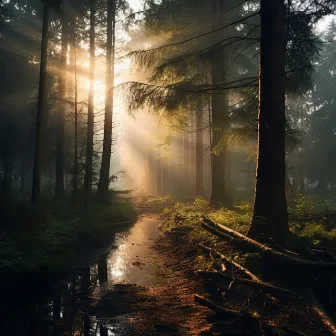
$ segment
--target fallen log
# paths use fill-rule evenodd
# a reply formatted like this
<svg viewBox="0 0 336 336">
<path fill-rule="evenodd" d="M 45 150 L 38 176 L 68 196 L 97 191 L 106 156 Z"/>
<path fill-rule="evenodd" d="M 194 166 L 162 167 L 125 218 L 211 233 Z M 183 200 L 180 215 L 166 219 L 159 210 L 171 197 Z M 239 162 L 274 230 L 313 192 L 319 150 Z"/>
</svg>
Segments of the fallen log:
<svg viewBox="0 0 336 336">
<path fill-rule="evenodd" d="M 325 312 L 322 308 L 317 298 L 313 292 L 310 292 L 309 294 L 312 305 L 311 307 L 316 315 L 318 316 L 323 324 L 331 333 L 331 335 L 336 335 L 336 327 L 335 323 Z"/>
<path fill-rule="evenodd" d="M 252 280 L 256 281 L 260 281 L 260 279 L 251 272 L 239 264 L 232 260 L 227 257 L 219 252 L 213 249 L 207 247 L 203 245 L 200 245 L 203 249 L 211 254 L 212 253 L 213 253 L 219 258 L 232 266 L 236 268 L 243 273 L 249 278 Z"/>
<path fill-rule="evenodd" d="M 202 224 L 203 228 L 217 236 L 239 247 L 247 252 L 251 252 L 251 250 L 260 254 L 271 261 L 286 266 L 286 267 L 291 266 L 293 270 L 300 271 L 304 271 L 308 273 L 316 272 L 320 275 L 331 274 L 335 274 L 336 270 L 336 262 L 328 262 L 312 261 L 286 254 L 275 250 L 225 226 L 215 223 L 204 216 Z"/>
<path fill-rule="evenodd" d="M 280 251 L 278 252 L 283 252 L 284 254 L 288 254 L 293 256 L 296 257 L 300 257 L 300 254 L 296 253 L 297 252 L 290 251 L 284 248 L 275 242 L 272 238 L 268 237 L 267 236 L 266 241 L 270 243 L 274 249 Z"/>
<path fill-rule="evenodd" d="M 205 306 L 209 308 L 218 314 L 221 314 L 234 317 L 247 316 L 252 317 L 252 316 L 247 314 L 243 314 L 242 312 L 225 308 L 221 306 L 220 306 L 212 301 L 196 294 L 194 296 L 195 301 L 203 306 Z"/>
<path fill-rule="evenodd" d="M 196 273 L 204 278 L 208 278 L 215 281 L 215 283 L 219 285 L 223 285 L 223 280 L 227 282 L 228 281 L 235 281 L 235 283 L 244 285 L 248 285 L 258 289 L 260 289 L 270 294 L 278 294 L 285 295 L 298 298 L 302 296 L 299 293 L 283 288 L 269 284 L 259 280 L 259 281 L 247 279 L 236 277 L 235 278 L 227 274 L 219 272 L 205 271 L 200 271 Z M 223 286 L 226 286 L 225 282 Z"/>
<path fill-rule="evenodd" d="M 251 253 L 255 252 L 259 252 L 259 248 L 256 247 L 250 244 L 243 239 L 233 237 L 213 227 L 212 226 L 202 222 L 201 224 L 202 228 L 218 237 L 223 239 L 227 241 L 233 245 L 237 246 L 244 250 L 246 252 L 251 252 Z"/>
</svg>

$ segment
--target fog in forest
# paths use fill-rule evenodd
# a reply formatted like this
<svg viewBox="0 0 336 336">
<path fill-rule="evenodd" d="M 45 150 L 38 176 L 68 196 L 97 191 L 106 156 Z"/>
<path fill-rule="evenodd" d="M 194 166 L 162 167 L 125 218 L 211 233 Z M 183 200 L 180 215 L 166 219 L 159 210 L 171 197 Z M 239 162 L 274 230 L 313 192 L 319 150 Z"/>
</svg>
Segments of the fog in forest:
<svg viewBox="0 0 336 336">
<path fill-rule="evenodd" d="M 0 283 L 5 294 L 0 303 L 0 335 L 107 335 L 122 330 L 122 335 L 328 335 L 336 335 L 336 245 L 336 0 L 0 0 Z M 208 309 L 222 319 L 210 319 Z"/>
</svg>

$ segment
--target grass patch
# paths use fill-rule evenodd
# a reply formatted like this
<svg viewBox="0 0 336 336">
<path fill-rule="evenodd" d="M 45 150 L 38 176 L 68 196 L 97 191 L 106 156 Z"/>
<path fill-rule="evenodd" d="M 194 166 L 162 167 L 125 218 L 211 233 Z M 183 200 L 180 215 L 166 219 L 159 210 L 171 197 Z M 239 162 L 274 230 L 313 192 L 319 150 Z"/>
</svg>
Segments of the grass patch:
<svg viewBox="0 0 336 336">
<path fill-rule="evenodd" d="M 162 229 L 167 231 L 174 230 L 182 230 L 185 234 L 184 241 L 179 248 L 185 253 L 193 255 L 196 268 L 203 270 L 209 269 L 211 265 L 210 259 L 204 256 L 201 250 L 198 248 L 200 244 L 210 245 L 220 251 L 225 251 L 225 254 L 250 269 L 257 274 L 259 273 L 258 265 L 260 260 L 260 255 L 256 254 L 243 254 L 219 239 L 203 230 L 200 225 L 200 219 L 201 215 L 205 215 L 220 224 L 222 224 L 243 234 L 247 233 L 252 218 L 253 210 L 253 205 L 250 201 L 235 205 L 233 210 L 229 210 L 224 208 L 218 209 L 211 207 L 208 201 L 201 197 L 197 197 L 194 202 L 182 203 L 176 203 L 173 207 L 164 209 L 163 214 L 168 218 Z M 317 245 L 332 246 L 336 247 L 336 229 L 334 223 L 327 224 L 325 220 L 320 221 L 310 222 L 303 221 L 299 223 L 294 221 L 290 222 L 290 230 L 302 237 L 312 244 Z M 290 211 L 295 213 L 298 217 L 305 216 L 310 213 L 314 213 L 321 205 L 315 205 L 312 199 L 307 199 L 300 196 L 294 206 Z"/>
<path fill-rule="evenodd" d="M 208 201 L 201 197 L 197 197 L 194 202 L 182 203 L 178 202 L 171 208 L 164 208 L 163 213 L 168 219 L 162 228 L 166 231 L 170 231 L 171 229 L 185 231 L 185 242 L 179 247 L 184 253 L 194 256 L 195 268 L 202 270 L 206 270 L 211 268 L 212 264 L 210 259 L 202 254 L 199 245 L 202 244 L 210 245 L 221 250 L 225 249 L 228 253 L 225 255 L 233 255 L 234 251 L 230 248 L 229 251 L 226 244 L 204 230 L 200 225 L 200 219 L 201 215 L 205 215 L 219 223 L 246 234 L 251 218 L 252 212 L 252 208 L 249 203 L 244 203 L 236 206 L 234 210 L 229 210 L 224 208 L 216 209 L 210 205 Z"/>
<path fill-rule="evenodd" d="M 126 225 L 117 223 L 136 220 L 136 212 L 129 202 L 114 199 L 110 204 L 93 204 L 87 209 L 64 202 L 44 202 L 37 207 L 19 201 L 3 202 L 0 209 L 1 213 L 0 254 L 0 272 L 4 274 L 9 273 L 34 272 L 42 269 L 53 272 L 66 269 L 77 259 L 81 252 L 91 249 L 104 246 L 112 241 L 114 233 L 122 230 Z"/>
</svg>

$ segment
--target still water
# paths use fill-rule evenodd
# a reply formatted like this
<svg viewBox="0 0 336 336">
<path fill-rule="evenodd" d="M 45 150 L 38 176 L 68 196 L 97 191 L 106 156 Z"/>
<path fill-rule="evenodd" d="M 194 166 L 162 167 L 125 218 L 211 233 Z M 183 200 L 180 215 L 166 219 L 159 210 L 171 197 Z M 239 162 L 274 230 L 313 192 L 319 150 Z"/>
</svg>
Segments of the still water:
<svg viewBox="0 0 336 336">
<path fill-rule="evenodd" d="M 129 335 L 123 323 L 123 315 L 127 314 L 129 308 L 119 303 L 121 296 L 131 296 L 130 284 L 142 286 L 162 286 L 165 282 L 165 271 L 162 266 L 155 261 L 151 247 L 160 233 L 159 228 L 160 220 L 158 216 L 149 214 L 140 218 L 128 232 L 118 234 L 110 239 L 114 241 L 113 248 L 94 263 L 83 268 L 57 286 L 47 290 L 33 303 L 22 304 L 17 309 L 13 309 L 3 314 L 0 329 L 0 336 L 42 335 L 65 336 L 65 335 L 88 336 L 94 335 L 98 336 Z M 108 320 L 100 318 L 107 309 L 110 317 L 116 316 Z M 110 304 L 103 303 L 99 305 L 99 300 L 103 297 L 109 298 Z"/>
</svg>

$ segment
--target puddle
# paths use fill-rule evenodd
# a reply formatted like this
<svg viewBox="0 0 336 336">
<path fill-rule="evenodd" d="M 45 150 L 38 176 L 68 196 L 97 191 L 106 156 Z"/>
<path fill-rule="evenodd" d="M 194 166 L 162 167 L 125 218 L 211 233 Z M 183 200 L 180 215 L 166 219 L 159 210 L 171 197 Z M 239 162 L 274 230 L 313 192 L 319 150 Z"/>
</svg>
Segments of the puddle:
<svg viewBox="0 0 336 336">
<path fill-rule="evenodd" d="M 99 262 L 86 267 L 60 285 L 48 291 L 38 299 L 36 304 L 23 303 L 21 309 L 6 313 L 0 322 L 0 336 L 50 335 L 55 336 L 67 335 L 85 336 L 98 335 L 102 336 L 119 335 L 131 335 L 124 330 L 123 316 L 117 316 L 123 308 L 117 301 L 123 294 L 126 301 L 136 300 L 129 289 L 138 286 L 162 286 L 165 282 L 165 269 L 153 259 L 153 252 L 151 248 L 160 233 L 159 227 L 160 221 L 157 215 L 147 214 L 140 218 L 128 232 L 116 235 L 112 250 L 100 258 Z M 90 309 L 90 302 L 97 297 L 110 295 L 116 312 L 116 320 L 109 322 L 108 327 L 104 326 Z M 125 307 L 124 315 L 128 313 L 129 308 Z M 128 289 L 122 293 L 123 286 Z"/>
<path fill-rule="evenodd" d="M 127 282 L 138 285 L 144 286 L 163 285 L 165 281 L 164 274 L 164 269 L 155 263 L 151 258 L 152 254 L 151 247 L 159 234 L 159 221 L 157 216 L 151 215 L 141 217 L 128 234 L 121 234 L 117 235 L 116 240 L 117 249 L 110 252 L 107 256 L 108 278 L 108 283 L 111 284 L 121 282 Z"/>
</svg>

